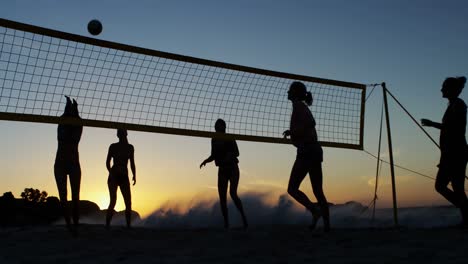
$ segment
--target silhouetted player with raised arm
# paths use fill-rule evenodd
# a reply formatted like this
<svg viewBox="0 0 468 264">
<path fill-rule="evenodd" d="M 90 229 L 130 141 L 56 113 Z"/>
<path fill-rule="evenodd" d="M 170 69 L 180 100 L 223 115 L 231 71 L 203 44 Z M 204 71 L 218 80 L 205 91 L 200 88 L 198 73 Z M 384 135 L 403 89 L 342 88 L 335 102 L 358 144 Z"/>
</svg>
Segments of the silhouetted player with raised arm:
<svg viewBox="0 0 468 264">
<path fill-rule="evenodd" d="M 110 203 L 108 207 L 106 219 L 106 227 L 109 229 L 112 218 L 117 198 L 117 189 L 119 186 L 126 206 L 125 213 L 127 227 L 130 228 L 131 224 L 131 215 L 132 209 L 130 184 L 128 176 L 128 170 L 127 165 L 130 160 L 130 165 L 133 176 L 133 185 L 136 185 L 136 168 L 134 160 L 134 149 L 133 145 L 129 144 L 127 137 L 127 131 L 123 129 L 117 129 L 117 137 L 119 138 L 119 142 L 110 145 L 106 161 L 106 166 L 109 172 L 108 182 L 108 186 L 110 197 Z M 113 161 L 113 165 L 111 168 L 111 158 Z"/>
<path fill-rule="evenodd" d="M 67 227 L 74 233 L 76 234 L 76 230 L 79 223 L 79 197 L 81 177 L 81 171 L 79 158 L 78 145 L 81 138 L 83 127 L 79 125 L 69 125 L 59 124 L 57 130 L 58 147 L 54 167 L 54 172 L 59 194 L 60 202 Z M 80 119 L 78 109 L 78 105 L 75 100 L 71 101 L 69 97 L 65 96 L 67 101 L 66 103 L 65 110 L 61 117 L 66 118 L 73 118 Z M 69 175 L 72 195 L 72 205 L 73 227 L 71 224 L 67 202 L 67 175 Z"/>
<path fill-rule="evenodd" d="M 230 195 L 242 217 L 244 229 L 248 227 L 247 221 L 240 198 L 238 196 L 237 191 L 239 180 L 239 171 L 238 162 L 239 151 L 235 140 L 217 139 L 213 138 L 211 142 L 211 155 L 199 165 L 201 168 L 210 162 L 215 161 L 215 165 L 218 166 L 218 190 L 221 208 L 224 220 L 224 227 L 229 229 L 229 224 L 227 206 L 227 192 L 228 184 L 230 181 Z M 226 133 L 226 124 L 224 120 L 218 119 L 215 124 L 215 131 L 219 133 Z"/>
<path fill-rule="evenodd" d="M 285 137 L 290 136 L 293 144 L 297 149 L 297 154 L 295 162 L 292 169 L 288 185 L 288 193 L 296 200 L 310 211 L 313 216 L 313 222 L 310 228 L 315 228 L 317 222 L 322 215 L 324 222 L 324 230 L 328 232 L 330 228 L 328 203 L 322 188 L 323 180 L 322 170 L 323 152 L 318 140 L 317 132 L 315 128 L 316 122 L 308 106 L 312 105 L 313 98 L 311 93 L 306 91 L 305 85 L 300 82 L 293 82 L 290 86 L 288 93 L 288 99 L 292 102 L 293 108 L 290 124 L 290 129 L 282 133 Z M 309 174 L 314 195 L 316 196 L 320 210 L 309 199 L 303 192 L 299 190 L 300 185 L 308 172 Z"/>
<path fill-rule="evenodd" d="M 462 91 L 466 81 L 466 77 L 460 77 L 456 78 L 450 77 L 445 80 L 441 90 L 443 98 L 447 98 L 449 102 L 441 123 L 434 122 L 427 119 L 421 119 L 422 126 L 429 126 L 440 129 L 440 145 L 441 155 L 439 165 L 439 169 L 436 178 L 435 189 L 450 202 L 459 208 L 461 212 L 463 221 L 461 225 L 468 228 L 468 202 L 464 188 L 465 174 L 468 157 L 468 153 L 467 144 L 465 136 L 467 112 L 467 107 L 464 101 L 458 97 Z M 453 191 L 446 187 L 451 182 Z"/>
</svg>

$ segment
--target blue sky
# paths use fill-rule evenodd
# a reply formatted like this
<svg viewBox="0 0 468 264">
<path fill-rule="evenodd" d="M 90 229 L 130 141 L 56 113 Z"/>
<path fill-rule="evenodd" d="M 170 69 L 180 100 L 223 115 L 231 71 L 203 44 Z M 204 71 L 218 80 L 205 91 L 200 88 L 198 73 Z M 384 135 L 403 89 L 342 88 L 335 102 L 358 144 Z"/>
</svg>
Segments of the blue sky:
<svg viewBox="0 0 468 264">
<path fill-rule="evenodd" d="M 440 84 L 448 76 L 468 75 L 468 3 L 464 1 L 326 1 L 155 1 L 41 1 L 3 0 L 0 4 L 0 17 L 17 21 L 87 36 L 86 26 L 89 19 L 98 18 L 105 28 L 99 38 L 147 48 L 231 63 L 313 76 L 368 84 L 385 81 L 388 87 L 417 118 L 441 119 L 447 104 L 440 94 Z M 205 186 L 216 186 L 216 169 L 212 166 L 201 172 L 196 166 L 209 152 L 209 140 L 205 139 L 142 133 L 130 133 L 130 139 L 136 148 L 137 163 L 141 168 L 141 185 L 134 188 L 136 199 L 146 200 L 149 195 L 154 196 L 153 207 L 165 199 L 174 199 L 173 193 L 189 193 L 203 191 Z M 1 139 L 0 165 L 5 168 L 0 192 L 12 190 L 17 194 L 29 184 L 45 189 L 52 194 L 56 192 L 51 170 L 56 147 L 54 126 L 0 121 Z M 375 169 L 375 161 L 359 151 L 326 148 L 324 165 L 325 179 L 325 190 L 329 190 L 330 200 L 340 202 L 353 199 L 364 202 L 372 197 L 371 184 Z M 294 154 L 293 147 L 268 144 L 240 142 L 241 154 L 241 186 L 246 190 L 255 189 L 258 184 L 268 184 L 285 189 Z M 398 108 L 390 102 L 396 162 L 434 177 L 439 152 Z M 102 129 L 86 129 L 80 148 L 84 170 L 83 181 L 83 198 L 96 199 L 107 194 L 105 183 L 106 176 L 104 164 L 108 145 L 116 140 L 114 131 Z M 435 194 L 431 182 L 398 169 L 400 201 L 405 205 L 443 203 L 442 199 Z M 381 101 L 381 91 L 376 91 L 366 105 L 365 149 L 375 153 Z M 388 187 L 384 182 L 381 196 L 384 205 L 389 202 Z M 430 130 L 431 135 L 438 139 L 438 132 Z M 309 183 L 305 180 L 304 187 L 310 193 Z M 466 92 L 460 97 L 467 99 Z M 149 210 L 150 205 L 140 210 Z M 166 191 L 175 188 L 179 191 Z"/>
</svg>

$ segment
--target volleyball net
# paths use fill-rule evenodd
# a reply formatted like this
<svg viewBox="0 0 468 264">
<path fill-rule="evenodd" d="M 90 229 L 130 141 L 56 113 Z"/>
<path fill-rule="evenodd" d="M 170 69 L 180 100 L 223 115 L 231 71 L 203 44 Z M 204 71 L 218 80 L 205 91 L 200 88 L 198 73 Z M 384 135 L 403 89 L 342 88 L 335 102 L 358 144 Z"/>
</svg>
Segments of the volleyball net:
<svg viewBox="0 0 468 264">
<path fill-rule="evenodd" d="M 311 110 L 316 120 L 319 138 L 323 146 L 363 149 L 365 85 L 273 71 L 213 61 L 158 51 L 86 37 L 7 20 L 0 18 L 0 120 L 6 120 L 51 123 L 79 123 L 85 126 L 112 128 L 125 128 L 131 130 L 205 137 L 219 137 L 214 131 L 214 123 L 219 117 L 226 121 L 228 134 L 224 136 L 240 140 L 280 143 L 290 143 L 282 137 L 283 130 L 288 130 L 292 104 L 287 100 L 287 91 L 292 81 L 302 81 L 313 94 L 314 100 Z M 82 120 L 67 120 L 60 118 L 65 106 L 65 95 L 77 99 Z"/>
</svg>

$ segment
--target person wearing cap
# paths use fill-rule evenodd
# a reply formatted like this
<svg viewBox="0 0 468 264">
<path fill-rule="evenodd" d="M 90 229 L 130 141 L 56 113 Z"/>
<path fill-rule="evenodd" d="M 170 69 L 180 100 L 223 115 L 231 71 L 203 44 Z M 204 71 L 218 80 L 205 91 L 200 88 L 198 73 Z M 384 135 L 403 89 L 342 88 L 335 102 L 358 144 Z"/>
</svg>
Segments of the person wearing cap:
<svg viewBox="0 0 468 264">
<path fill-rule="evenodd" d="M 136 183 L 136 168 L 134 158 L 134 149 L 133 145 L 129 144 L 127 137 L 127 131 L 124 129 L 117 129 L 117 137 L 119 138 L 119 142 L 110 145 L 106 161 L 106 166 L 109 173 L 108 181 L 107 181 L 110 197 L 110 201 L 107 212 L 106 221 L 106 227 L 109 229 L 112 218 L 117 198 L 117 189 L 119 186 L 126 206 L 125 213 L 127 227 L 130 228 L 131 224 L 131 214 L 132 210 L 131 197 L 130 182 L 128 176 L 128 170 L 127 165 L 130 160 L 130 165 L 133 176 L 132 180 L 134 186 Z M 111 160 L 113 161 L 113 165 L 111 167 Z"/>
</svg>

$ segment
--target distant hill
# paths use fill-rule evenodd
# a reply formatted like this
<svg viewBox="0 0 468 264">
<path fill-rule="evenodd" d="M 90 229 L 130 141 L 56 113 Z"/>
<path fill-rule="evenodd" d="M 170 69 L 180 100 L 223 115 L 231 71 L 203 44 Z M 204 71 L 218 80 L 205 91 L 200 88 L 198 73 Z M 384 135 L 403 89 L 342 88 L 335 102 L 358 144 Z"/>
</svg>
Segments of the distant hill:
<svg viewBox="0 0 468 264">
<path fill-rule="evenodd" d="M 62 222 L 63 218 L 62 211 L 60 205 L 59 198 L 52 196 L 47 198 L 46 202 L 33 202 L 22 199 L 17 199 L 10 193 L 5 193 L 0 199 L 0 212 L 2 212 L 2 216 L 0 218 L 0 226 L 7 226 L 38 225 L 47 225 L 58 222 Z M 80 213 L 80 219 L 92 219 L 96 223 L 104 223 L 107 210 L 101 210 L 97 204 L 91 201 L 81 200 L 79 205 Z M 141 220 L 140 214 L 132 210 L 132 221 L 137 221 Z M 118 219 L 124 216 L 124 211 L 120 212 L 115 212 L 114 218 Z"/>
</svg>

